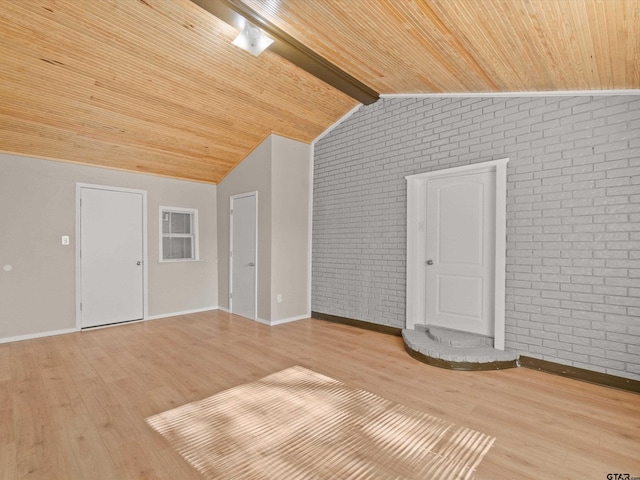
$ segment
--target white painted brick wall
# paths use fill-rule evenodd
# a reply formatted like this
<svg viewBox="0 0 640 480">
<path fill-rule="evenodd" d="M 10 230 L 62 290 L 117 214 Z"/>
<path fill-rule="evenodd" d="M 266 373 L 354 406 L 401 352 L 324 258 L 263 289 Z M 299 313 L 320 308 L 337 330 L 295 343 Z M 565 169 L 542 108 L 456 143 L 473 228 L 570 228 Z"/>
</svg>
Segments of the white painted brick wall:
<svg viewBox="0 0 640 480">
<path fill-rule="evenodd" d="M 509 157 L 507 205 L 507 317 L 506 347 L 528 356 L 640 380 L 640 98 L 631 96 L 603 97 L 554 97 L 385 99 L 359 110 L 315 146 L 312 305 L 314 311 L 401 327 L 405 321 L 406 175 L 500 158 Z"/>
</svg>

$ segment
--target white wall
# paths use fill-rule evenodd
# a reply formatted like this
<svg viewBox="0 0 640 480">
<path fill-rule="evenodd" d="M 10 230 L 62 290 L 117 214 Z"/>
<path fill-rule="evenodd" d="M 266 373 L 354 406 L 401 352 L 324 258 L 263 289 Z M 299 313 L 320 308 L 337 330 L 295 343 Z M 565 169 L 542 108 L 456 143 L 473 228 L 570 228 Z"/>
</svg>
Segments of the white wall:
<svg viewBox="0 0 640 480">
<path fill-rule="evenodd" d="M 0 339 L 36 335 L 75 328 L 75 199 L 77 182 L 106 185 L 147 190 L 148 227 L 149 317 L 160 316 L 180 312 L 217 307 L 217 230 L 216 186 L 205 184 L 12 155 L 0 154 Z M 177 263 L 158 263 L 158 209 L 159 205 L 199 208 L 201 262 Z M 70 235 L 70 246 L 61 246 L 61 235 Z M 12 265 L 12 271 L 3 270 L 4 265 Z"/>
</svg>

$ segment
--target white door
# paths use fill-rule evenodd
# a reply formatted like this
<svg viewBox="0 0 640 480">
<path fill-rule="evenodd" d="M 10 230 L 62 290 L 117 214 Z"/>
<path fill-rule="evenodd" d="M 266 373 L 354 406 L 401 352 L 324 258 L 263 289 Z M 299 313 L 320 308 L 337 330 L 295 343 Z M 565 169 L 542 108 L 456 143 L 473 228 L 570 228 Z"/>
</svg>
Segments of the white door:
<svg viewBox="0 0 640 480">
<path fill-rule="evenodd" d="M 429 180 L 426 187 L 426 298 L 426 323 L 453 329 L 493 336 L 494 332 L 495 206 L 495 172 L 487 172 Z"/>
<path fill-rule="evenodd" d="M 80 256 L 80 312 L 82 328 L 142 319 L 144 315 L 143 230 L 143 193 L 103 188 L 83 187 L 80 190 L 80 236 L 79 240 Z"/>
<path fill-rule="evenodd" d="M 257 224 L 256 220 L 257 192 L 249 193 L 251 194 L 231 196 L 231 243 L 230 270 L 231 274 L 230 289 L 230 309 L 232 313 L 251 319 L 256 319 L 257 269 L 256 265 L 257 249 Z"/>
</svg>

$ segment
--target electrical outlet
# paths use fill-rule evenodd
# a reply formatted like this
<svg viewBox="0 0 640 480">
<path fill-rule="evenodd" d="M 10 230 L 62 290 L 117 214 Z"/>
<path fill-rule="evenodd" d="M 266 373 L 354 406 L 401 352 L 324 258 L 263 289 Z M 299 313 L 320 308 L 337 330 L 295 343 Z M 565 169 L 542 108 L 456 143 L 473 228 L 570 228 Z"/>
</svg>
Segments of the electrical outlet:
<svg viewBox="0 0 640 480">
<path fill-rule="evenodd" d="M 62 245 L 69 245 L 70 243 L 70 237 L 68 236 L 63 236 L 62 235 L 61 240 Z"/>
<path fill-rule="evenodd" d="M 281 303 L 282 301 L 282 294 L 277 294 L 277 303 Z"/>
</svg>

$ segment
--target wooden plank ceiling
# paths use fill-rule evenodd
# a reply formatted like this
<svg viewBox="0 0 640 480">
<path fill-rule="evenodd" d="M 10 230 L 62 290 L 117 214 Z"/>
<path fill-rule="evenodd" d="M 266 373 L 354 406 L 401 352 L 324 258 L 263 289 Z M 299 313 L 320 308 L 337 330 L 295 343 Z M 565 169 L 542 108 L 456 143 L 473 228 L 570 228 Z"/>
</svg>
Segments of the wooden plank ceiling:
<svg viewBox="0 0 640 480">
<path fill-rule="evenodd" d="M 354 107 L 358 102 L 269 51 L 256 58 L 230 44 L 238 31 L 188 0 L 1 0 L 0 5 L 0 151 L 207 182 L 217 183 L 271 132 L 308 143 Z M 243 0 L 244 4 L 303 44 L 374 90 L 382 94 L 640 89 L 640 0 Z"/>
</svg>

